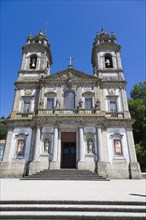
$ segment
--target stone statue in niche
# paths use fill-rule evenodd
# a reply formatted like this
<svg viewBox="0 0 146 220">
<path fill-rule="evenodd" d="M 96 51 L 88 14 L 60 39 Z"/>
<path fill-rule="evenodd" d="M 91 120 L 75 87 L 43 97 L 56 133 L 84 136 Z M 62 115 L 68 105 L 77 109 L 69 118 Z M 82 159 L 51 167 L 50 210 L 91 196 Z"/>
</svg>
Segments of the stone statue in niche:
<svg viewBox="0 0 146 220">
<path fill-rule="evenodd" d="M 83 102 L 80 98 L 79 102 L 79 106 L 78 104 L 79 108 L 83 108 Z"/>
<path fill-rule="evenodd" d="M 97 99 L 95 105 L 96 110 L 100 110 L 101 106 L 100 105 L 100 101 L 101 100 Z"/>
<path fill-rule="evenodd" d="M 93 139 L 88 139 L 87 143 L 88 149 L 88 153 L 91 154 L 95 154 L 94 144 Z"/>
<path fill-rule="evenodd" d="M 39 106 L 42 107 L 43 107 L 44 103 L 45 102 L 41 99 L 39 103 Z"/>
<path fill-rule="evenodd" d="M 50 143 L 49 139 L 46 139 L 44 142 L 44 153 L 48 153 L 49 155 L 50 151 Z"/>
<path fill-rule="evenodd" d="M 59 108 L 60 106 L 60 102 L 58 98 L 56 101 L 56 106 L 54 107 Z"/>
</svg>

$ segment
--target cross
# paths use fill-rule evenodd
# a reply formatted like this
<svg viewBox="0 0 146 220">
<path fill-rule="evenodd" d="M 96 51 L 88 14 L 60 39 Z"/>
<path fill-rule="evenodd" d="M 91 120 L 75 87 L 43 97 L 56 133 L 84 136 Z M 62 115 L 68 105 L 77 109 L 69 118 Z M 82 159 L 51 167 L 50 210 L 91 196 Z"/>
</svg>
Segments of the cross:
<svg viewBox="0 0 146 220">
<path fill-rule="evenodd" d="M 72 61 L 74 58 L 70 56 L 68 58 L 69 62 L 69 66 L 72 66 Z"/>
</svg>

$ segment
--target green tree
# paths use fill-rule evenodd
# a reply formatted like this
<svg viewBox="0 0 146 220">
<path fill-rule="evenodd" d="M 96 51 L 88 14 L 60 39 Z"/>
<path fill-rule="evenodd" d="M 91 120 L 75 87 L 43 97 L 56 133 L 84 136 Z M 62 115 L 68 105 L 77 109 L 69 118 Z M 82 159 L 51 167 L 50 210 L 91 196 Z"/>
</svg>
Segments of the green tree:
<svg viewBox="0 0 146 220">
<path fill-rule="evenodd" d="M 136 151 L 137 155 L 142 171 L 145 171 L 146 169 L 146 81 L 142 82 L 141 82 L 135 85 L 131 91 L 131 99 L 128 99 L 129 109 L 131 113 L 131 117 L 136 120 L 133 126 L 133 130 L 134 138 L 136 146 Z"/>
<path fill-rule="evenodd" d="M 6 139 L 7 132 L 7 128 L 5 122 L 0 122 L 0 139 Z"/>
</svg>

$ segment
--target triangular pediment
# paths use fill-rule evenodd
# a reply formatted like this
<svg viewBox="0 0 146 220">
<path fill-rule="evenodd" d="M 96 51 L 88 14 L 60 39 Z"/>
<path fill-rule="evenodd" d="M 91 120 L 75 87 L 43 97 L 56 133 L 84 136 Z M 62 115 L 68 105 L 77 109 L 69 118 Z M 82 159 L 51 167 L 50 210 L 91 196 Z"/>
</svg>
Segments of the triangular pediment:
<svg viewBox="0 0 146 220">
<path fill-rule="evenodd" d="M 55 80 L 56 81 L 62 81 L 66 80 L 64 81 L 71 79 L 72 81 L 83 80 L 97 80 L 97 77 L 91 75 L 80 71 L 72 68 L 67 68 L 67 69 L 60 71 L 45 77 L 43 79 Z"/>
</svg>

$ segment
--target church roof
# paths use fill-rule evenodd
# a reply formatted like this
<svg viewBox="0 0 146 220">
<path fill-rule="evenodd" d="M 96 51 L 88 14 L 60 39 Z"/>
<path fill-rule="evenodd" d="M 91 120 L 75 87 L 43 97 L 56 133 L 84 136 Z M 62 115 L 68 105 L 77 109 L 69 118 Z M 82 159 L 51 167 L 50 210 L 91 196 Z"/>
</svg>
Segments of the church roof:
<svg viewBox="0 0 146 220">
<path fill-rule="evenodd" d="M 97 77 L 83 72 L 70 67 L 65 69 L 50 75 L 45 76 L 43 79 L 56 80 L 54 81 L 70 80 L 76 81 L 77 80 L 96 80 L 97 82 L 98 78 Z"/>
</svg>

